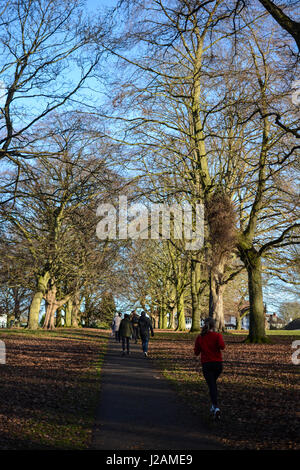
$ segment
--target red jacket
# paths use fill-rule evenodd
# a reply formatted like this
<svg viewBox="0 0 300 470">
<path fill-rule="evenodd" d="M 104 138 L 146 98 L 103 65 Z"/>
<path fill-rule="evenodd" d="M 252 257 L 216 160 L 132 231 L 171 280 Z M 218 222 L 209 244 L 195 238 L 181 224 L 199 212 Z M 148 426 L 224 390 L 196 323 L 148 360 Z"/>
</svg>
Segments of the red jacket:
<svg viewBox="0 0 300 470">
<path fill-rule="evenodd" d="M 225 344 L 222 335 L 219 333 L 209 331 L 205 336 L 198 335 L 195 342 L 194 352 L 197 357 L 201 352 L 201 363 L 210 362 L 218 362 L 223 361 L 221 351 L 225 349 Z"/>
</svg>

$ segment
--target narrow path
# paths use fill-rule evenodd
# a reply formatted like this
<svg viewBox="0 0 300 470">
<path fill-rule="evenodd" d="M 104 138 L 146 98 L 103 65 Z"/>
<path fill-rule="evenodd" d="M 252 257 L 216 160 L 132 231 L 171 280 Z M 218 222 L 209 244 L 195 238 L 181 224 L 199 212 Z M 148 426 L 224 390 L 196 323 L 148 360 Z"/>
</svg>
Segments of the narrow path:
<svg viewBox="0 0 300 470">
<path fill-rule="evenodd" d="M 197 417 L 192 414 L 177 397 L 175 392 L 170 388 L 168 382 L 156 369 L 150 358 L 144 358 L 140 345 L 133 344 L 130 356 L 121 357 L 121 345 L 112 338 L 109 342 L 107 353 L 103 364 L 100 399 L 93 436 L 92 449 L 105 450 L 221 450 L 222 448 L 209 434 Z"/>
</svg>

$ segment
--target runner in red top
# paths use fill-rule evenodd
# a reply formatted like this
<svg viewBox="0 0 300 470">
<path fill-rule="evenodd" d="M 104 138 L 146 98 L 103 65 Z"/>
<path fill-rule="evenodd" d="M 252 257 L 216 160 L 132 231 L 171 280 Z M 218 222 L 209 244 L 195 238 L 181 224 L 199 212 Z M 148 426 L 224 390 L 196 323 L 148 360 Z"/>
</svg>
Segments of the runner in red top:
<svg viewBox="0 0 300 470">
<path fill-rule="evenodd" d="M 215 321 L 211 318 L 205 319 L 201 334 L 197 336 L 194 348 L 194 352 L 196 356 L 200 355 L 202 366 L 203 374 L 208 386 L 212 404 L 211 411 L 214 415 L 215 418 L 220 419 L 220 411 L 217 400 L 217 380 L 223 369 L 222 360 L 223 362 L 221 350 L 225 349 L 225 344 L 222 335 L 214 331 L 215 327 Z"/>
</svg>

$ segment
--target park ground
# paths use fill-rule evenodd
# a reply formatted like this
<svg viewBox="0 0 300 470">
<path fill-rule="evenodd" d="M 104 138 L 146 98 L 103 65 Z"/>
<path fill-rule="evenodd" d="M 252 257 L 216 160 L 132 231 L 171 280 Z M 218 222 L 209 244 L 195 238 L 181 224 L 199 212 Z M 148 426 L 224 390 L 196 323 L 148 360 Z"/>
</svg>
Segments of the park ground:
<svg viewBox="0 0 300 470">
<path fill-rule="evenodd" d="M 54 331 L 0 330 L 0 338 L 6 345 L 6 364 L 0 364 L 0 450 L 42 449 L 89 450 L 101 383 L 101 369 L 110 332 L 96 329 L 58 329 Z M 299 333 L 285 334 L 274 333 L 270 335 L 271 343 L 258 345 L 244 344 L 245 334 L 225 334 L 224 370 L 219 382 L 220 406 L 222 410 L 222 420 L 217 425 L 210 420 L 208 411 L 209 405 L 207 390 L 198 361 L 193 354 L 193 346 L 196 334 L 156 331 L 150 342 L 150 354 L 154 367 L 158 367 L 182 399 L 182 406 L 190 408 L 207 427 L 207 432 L 229 449 L 282 450 L 299 450 L 299 412 L 298 408 L 299 387 L 298 382 L 299 366 L 292 363 L 292 342 L 300 338 Z"/>
<path fill-rule="evenodd" d="M 196 334 L 188 333 L 157 333 L 151 347 L 152 355 L 159 364 L 165 376 L 169 379 L 180 395 L 184 403 L 194 411 L 223 445 L 230 449 L 271 450 L 286 450 L 299 449 L 299 366 L 292 363 L 292 342 L 300 338 L 297 334 L 292 335 L 281 332 L 270 331 L 270 344 L 244 344 L 246 334 L 224 334 L 226 347 L 223 356 L 224 362 L 223 371 L 218 384 L 222 421 L 217 424 L 212 422 L 209 416 L 209 402 L 206 384 L 203 378 L 199 361 L 193 355 L 193 347 Z"/>
</svg>

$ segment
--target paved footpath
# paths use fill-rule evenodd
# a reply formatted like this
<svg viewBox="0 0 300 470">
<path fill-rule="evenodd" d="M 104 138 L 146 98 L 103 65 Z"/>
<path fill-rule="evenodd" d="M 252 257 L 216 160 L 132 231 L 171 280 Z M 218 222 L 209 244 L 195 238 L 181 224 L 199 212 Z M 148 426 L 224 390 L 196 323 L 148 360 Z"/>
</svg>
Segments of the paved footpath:
<svg viewBox="0 0 300 470">
<path fill-rule="evenodd" d="M 150 358 L 144 358 L 140 344 L 131 346 L 131 352 L 130 356 L 121 357 L 121 344 L 110 339 L 102 370 L 100 401 L 95 424 L 91 449 L 106 450 L 221 450 L 222 448 L 209 434 L 199 420 L 178 398 L 166 380 L 156 368 Z"/>
</svg>

